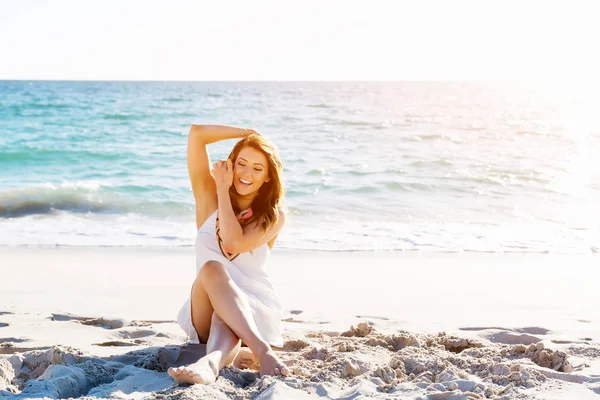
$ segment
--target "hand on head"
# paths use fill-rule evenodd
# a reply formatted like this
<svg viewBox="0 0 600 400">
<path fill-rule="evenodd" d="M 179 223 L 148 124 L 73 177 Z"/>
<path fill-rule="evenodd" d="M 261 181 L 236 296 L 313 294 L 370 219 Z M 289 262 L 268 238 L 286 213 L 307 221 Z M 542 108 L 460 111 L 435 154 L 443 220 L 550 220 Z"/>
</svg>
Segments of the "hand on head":
<svg viewBox="0 0 600 400">
<path fill-rule="evenodd" d="M 233 166 L 232 162 L 229 158 L 228 160 L 220 160 L 215 163 L 211 172 L 215 180 L 217 188 L 224 188 L 228 189 L 232 185 L 233 179 Z"/>
<path fill-rule="evenodd" d="M 253 129 L 247 128 L 243 131 L 245 131 L 244 138 L 246 138 L 252 135 L 262 135 L 257 131 Z"/>
</svg>

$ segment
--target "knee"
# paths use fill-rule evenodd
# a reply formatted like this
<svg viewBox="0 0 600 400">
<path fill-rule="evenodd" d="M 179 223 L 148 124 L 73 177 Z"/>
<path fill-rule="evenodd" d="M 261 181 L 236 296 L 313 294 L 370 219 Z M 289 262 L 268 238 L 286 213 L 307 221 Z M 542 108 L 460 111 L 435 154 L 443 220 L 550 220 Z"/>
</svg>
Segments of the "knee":
<svg viewBox="0 0 600 400">
<path fill-rule="evenodd" d="M 222 264 L 217 261 L 212 260 L 205 263 L 202 267 L 198 275 L 197 279 L 205 281 L 214 281 L 214 280 L 224 276 L 226 273 L 225 268 Z"/>
</svg>

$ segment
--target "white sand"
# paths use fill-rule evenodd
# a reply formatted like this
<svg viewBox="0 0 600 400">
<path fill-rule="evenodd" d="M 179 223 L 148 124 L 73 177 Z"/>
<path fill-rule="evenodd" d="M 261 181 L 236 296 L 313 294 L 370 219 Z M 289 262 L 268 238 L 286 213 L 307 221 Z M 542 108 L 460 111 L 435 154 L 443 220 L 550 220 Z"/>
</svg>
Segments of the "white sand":
<svg viewBox="0 0 600 400">
<path fill-rule="evenodd" d="M 361 393 L 366 398 L 428 399 L 511 398 L 553 399 L 566 398 L 598 398 L 600 392 L 600 299 L 597 290 L 599 258 L 592 256 L 446 254 L 274 252 L 269 263 L 269 272 L 287 311 L 283 325 L 286 344 L 280 357 L 294 363 L 292 378 L 258 377 L 255 371 L 226 368 L 213 386 L 176 386 L 164 370 L 170 366 L 190 361 L 201 354 L 202 346 L 181 346 L 186 338 L 174 320 L 181 303 L 187 298 L 195 270 L 193 250 L 130 250 L 110 248 L 70 249 L 0 249 L 0 398 L 70 397 L 155 398 L 224 398 L 255 399 L 352 398 Z"/>
</svg>

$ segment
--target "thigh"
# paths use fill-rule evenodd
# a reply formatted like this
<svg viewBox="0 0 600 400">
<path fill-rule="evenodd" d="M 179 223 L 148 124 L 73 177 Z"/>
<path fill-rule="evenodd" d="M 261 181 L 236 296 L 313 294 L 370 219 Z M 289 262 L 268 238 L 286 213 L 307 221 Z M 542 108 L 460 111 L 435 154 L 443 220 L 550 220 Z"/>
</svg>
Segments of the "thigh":
<svg viewBox="0 0 600 400">
<path fill-rule="evenodd" d="M 191 311 L 192 323 L 198 336 L 200 342 L 206 344 L 209 336 L 211 325 L 211 321 L 214 310 L 211 303 L 202 281 L 198 275 L 192 287 L 190 300 L 191 306 Z"/>
</svg>

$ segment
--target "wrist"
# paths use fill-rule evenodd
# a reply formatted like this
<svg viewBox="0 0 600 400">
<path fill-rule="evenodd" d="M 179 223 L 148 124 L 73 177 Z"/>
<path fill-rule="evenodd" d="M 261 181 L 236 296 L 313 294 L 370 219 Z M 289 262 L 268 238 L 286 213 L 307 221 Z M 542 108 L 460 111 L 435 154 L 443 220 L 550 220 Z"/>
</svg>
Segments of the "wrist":
<svg viewBox="0 0 600 400">
<path fill-rule="evenodd" d="M 259 133 L 255 130 L 250 128 L 244 128 L 242 134 L 244 138 L 248 138 L 247 137 Z"/>
<path fill-rule="evenodd" d="M 230 196 L 229 195 L 229 190 L 230 186 L 229 186 L 219 185 L 221 186 L 217 186 L 217 193 L 219 196 L 224 195 Z"/>
</svg>

